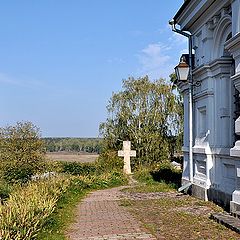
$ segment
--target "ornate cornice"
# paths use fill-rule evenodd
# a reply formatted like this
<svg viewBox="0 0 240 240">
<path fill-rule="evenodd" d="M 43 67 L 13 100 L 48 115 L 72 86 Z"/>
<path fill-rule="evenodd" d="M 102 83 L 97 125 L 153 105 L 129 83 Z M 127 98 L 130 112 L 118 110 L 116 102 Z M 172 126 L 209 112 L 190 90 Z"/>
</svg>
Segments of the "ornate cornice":
<svg viewBox="0 0 240 240">
<path fill-rule="evenodd" d="M 216 14 L 206 23 L 209 30 L 214 30 L 217 26 L 218 24 L 222 19 L 227 17 L 227 18 L 231 19 L 231 7 L 230 5 L 227 7 L 222 8 L 220 12 Z"/>
<path fill-rule="evenodd" d="M 225 74 L 229 75 L 230 73 L 229 67 L 232 63 L 232 58 L 230 57 L 221 57 L 223 58 L 216 59 L 213 61 L 207 64 L 202 65 L 195 69 L 194 68 L 193 75 L 193 76 L 199 78 L 203 80 L 204 79 L 210 77 L 214 77 L 220 74 Z"/>
</svg>

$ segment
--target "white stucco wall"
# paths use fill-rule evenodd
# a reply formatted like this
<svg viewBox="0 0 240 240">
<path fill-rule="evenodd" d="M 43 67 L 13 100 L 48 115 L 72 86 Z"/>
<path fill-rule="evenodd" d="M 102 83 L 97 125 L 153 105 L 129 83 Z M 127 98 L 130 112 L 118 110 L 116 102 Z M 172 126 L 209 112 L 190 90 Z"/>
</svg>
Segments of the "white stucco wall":
<svg viewBox="0 0 240 240">
<path fill-rule="evenodd" d="M 233 197 L 240 206 L 240 183 L 237 176 L 237 169 L 240 164 L 240 141 L 239 144 L 239 156 L 237 150 L 235 156 L 229 153 L 235 144 L 235 139 L 234 135 L 235 107 L 234 100 L 235 88 L 240 89 L 240 0 L 219 0 L 215 1 L 211 0 L 192 0 L 178 17 L 177 22 L 180 26 L 182 30 L 189 31 L 193 36 L 193 49 L 195 52 L 195 68 L 193 72 L 193 80 L 202 82 L 199 87 L 194 87 L 194 93 L 193 97 L 194 103 L 194 144 L 193 148 L 194 156 L 194 184 L 206 190 L 211 188 Z M 189 142 L 188 133 L 188 94 L 187 87 L 179 85 L 184 95 L 184 148 L 184 166 L 183 179 L 189 179 L 188 150 Z"/>
</svg>

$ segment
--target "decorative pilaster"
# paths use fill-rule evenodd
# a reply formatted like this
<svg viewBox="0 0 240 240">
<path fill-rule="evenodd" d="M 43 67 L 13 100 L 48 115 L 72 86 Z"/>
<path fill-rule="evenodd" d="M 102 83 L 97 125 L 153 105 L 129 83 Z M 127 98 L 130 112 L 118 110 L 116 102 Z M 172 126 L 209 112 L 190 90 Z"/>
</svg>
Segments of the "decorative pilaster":
<svg viewBox="0 0 240 240">
<path fill-rule="evenodd" d="M 235 146 L 234 147 L 230 149 L 230 156 L 239 157 L 240 157 L 240 140 L 239 140 L 235 142 Z M 232 79 L 237 90 L 240 92 L 240 73 L 237 74 L 232 77 Z M 239 136 L 240 136 L 240 118 L 239 116 L 235 122 L 235 134 Z"/>
<path fill-rule="evenodd" d="M 232 54 L 233 58 L 235 61 L 235 75 L 230 78 L 234 81 L 233 82 L 235 87 L 240 93 L 240 34 L 239 30 L 240 26 L 239 20 L 240 12 L 240 0 L 234 0 L 232 4 L 233 16 L 233 37 L 229 40 L 227 42 L 225 46 L 228 51 Z M 235 212 L 240 210 L 240 166 L 236 166 L 237 171 L 236 178 L 236 188 L 232 195 L 232 200 L 230 203 L 230 210 L 231 212 Z M 230 151 L 230 155 L 234 157 L 240 158 L 240 141 L 236 141 L 234 146 Z M 238 118 L 235 122 L 235 133 L 240 136 L 240 117 L 238 117 Z"/>
<path fill-rule="evenodd" d="M 240 166 L 237 166 L 237 171 L 236 186 L 236 190 L 233 192 L 232 197 L 232 201 L 230 203 L 230 211 L 233 212 L 240 211 Z"/>
<path fill-rule="evenodd" d="M 233 37 L 229 40 L 227 42 L 225 46 L 226 49 L 232 54 L 233 58 L 235 61 L 235 75 L 230 78 L 233 80 L 234 85 L 239 92 L 240 92 L 240 32 Z M 236 141 L 235 146 L 230 150 L 230 154 L 231 156 L 240 157 L 240 141 Z M 240 116 L 235 122 L 235 133 L 238 135 L 240 135 Z M 232 3 L 235 3 L 240 2 L 240 0 L 236 0 Z"/>
<path fill-rule="evenodd" d="M 211 185 L 210 172 L 213 167 L 213 160 L 211 148 L 210 149 L 209 142 L 205 148 L 205 153 L 207 157 L 206 162 L 206 188 L 209 189 Z M 207 196 L 206 199 L 207 201 Z"/>
</svg>

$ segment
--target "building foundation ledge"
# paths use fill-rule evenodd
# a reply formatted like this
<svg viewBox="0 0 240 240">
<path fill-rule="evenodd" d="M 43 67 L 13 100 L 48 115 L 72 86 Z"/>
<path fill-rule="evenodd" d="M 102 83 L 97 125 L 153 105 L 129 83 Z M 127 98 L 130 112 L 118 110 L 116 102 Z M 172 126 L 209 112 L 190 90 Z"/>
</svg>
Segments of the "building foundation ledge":
<svg viewBox="0 0 240 240">
<path fill-rule="evenodd" d="M 230 212 L 232 213 L 239 212 L 240 210 L 240 190 L 235 190 L 232 195 L 232 201 L 230 203 Z"/>
<path fill-rule="evenodd" d="M 240 141 L 236 141 L 235 144 L 235 146 L 234 147 L 230 149 L 230 156 L 237 157 L 239 157 L 240 159 Z"/>
<path fill-rule="evenodd" d="M 234 214 L 238 214 L 240 211 L 240 204 L 233 201 L 230 201 L 230 213 Z"/>
</svg>

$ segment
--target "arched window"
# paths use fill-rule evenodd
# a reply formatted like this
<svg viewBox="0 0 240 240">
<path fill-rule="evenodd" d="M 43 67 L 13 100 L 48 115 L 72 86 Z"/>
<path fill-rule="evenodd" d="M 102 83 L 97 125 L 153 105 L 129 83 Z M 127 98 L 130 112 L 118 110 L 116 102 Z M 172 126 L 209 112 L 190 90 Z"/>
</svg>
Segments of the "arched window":
<svg viewBox="0 0 240 240">
<path fill-rule="evenodd" d="M 218 24 L 214 30 L 214 32 L 213 36 L 214 42 L 213 47 L 214 45 L 213 52 L 213 59 L 221 58 L 223 56 L 229 56 L 228 52 L 226 52 L 225 47 L 225 45 L 226 41 L 230 39 L 232 35 L 232 29 L 231 20 L 231 16 L 229 15 L 225 15 L 219 20 Z"/>
<path fill-rule="evenodd" d="M 223 55 L 223 56 L 230 57 L 231 57 L 231 55 L 228 50 L 224 49 L 226 48 L 224 46 Z M 228 34 L 230 35 L 227 36 L 227 38 L 225 42 L 227 42 L 231 37 L 232 39 L 232 32 Z M 230 74 L 233 75 L 235 74 Z M 225 43 L 224 44 L 225 46 Z"/>
</svg>

